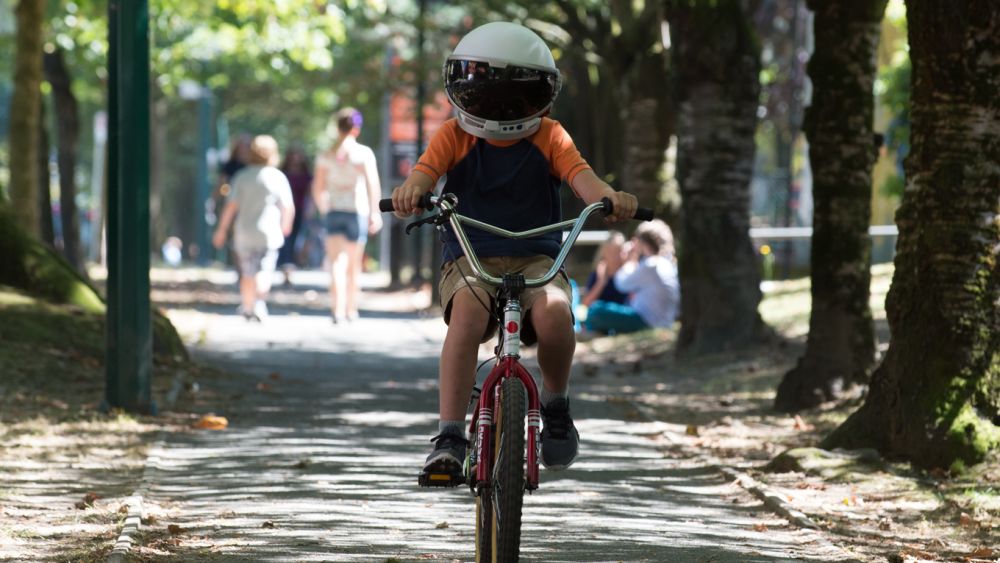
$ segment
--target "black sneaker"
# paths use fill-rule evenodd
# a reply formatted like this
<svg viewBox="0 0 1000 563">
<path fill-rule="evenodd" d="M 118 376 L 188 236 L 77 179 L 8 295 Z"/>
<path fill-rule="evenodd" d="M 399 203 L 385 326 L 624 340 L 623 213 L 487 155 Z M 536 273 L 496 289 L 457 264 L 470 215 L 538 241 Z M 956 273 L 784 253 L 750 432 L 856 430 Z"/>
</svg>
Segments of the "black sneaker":
<svg viewBox="0 0 1000 563">
<path fill-rule="evenodd" d="M 576 459 L 578 454 L 579 434 L 574 425 L 570 412 L 568 399 L 556 399 L 541 409 L 543 428 L 541 435 L 541 461 L 547 469 L 556 470 L 567 469 Z"/>
<path fill-rule="evenodd" d="M 460 435 L 451 433 L 437 435 L 430 440 L 434 443 L 434 448 L 428 456 L 418 481 L 421 486 L 438 486 L 448 487 L 462 485 L 465 481 L 463 470 L 463 466 L 469 441 Z"/>
</svg>

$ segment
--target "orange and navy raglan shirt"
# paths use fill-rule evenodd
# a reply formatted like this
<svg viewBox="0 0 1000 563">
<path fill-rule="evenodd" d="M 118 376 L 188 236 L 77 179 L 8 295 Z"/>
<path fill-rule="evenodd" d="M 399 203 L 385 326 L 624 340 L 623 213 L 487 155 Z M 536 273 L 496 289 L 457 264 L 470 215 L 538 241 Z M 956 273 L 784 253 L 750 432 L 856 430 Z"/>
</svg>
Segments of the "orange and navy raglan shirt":
<svg viewBox="0 0 1000 563">
<path fill-rule="evenodd" d="M 413 169 L 429 175 L 436 183 L 441 176 L 447 176 L 443 193 L 453 193 L 458 197 L 457 213 L 514 232 L 537 228 L 561 221 L 560 186 L 564 180 L 571 185 L 576 175 L 591 168 L 580 154 L 568 133 L 557 121 L 544 117 L 537 132 L 527 138 L 510 141 L 495 141 L 478 138 L 461 129 L 456 119 L 452 118 L 445 122 L 432 138 L 427 149 Z M 479 257 L 548 255 L 553 258 L 557 257 L 563 234 L 557 231 L 528 239 L 515 240 L 488 233 L 473 227 L 465 227 L 469 239 Z M 463 254 L 456 237 L 449 227 L 443 237 L 445 261 L 455 260 Z"/>
</svg>

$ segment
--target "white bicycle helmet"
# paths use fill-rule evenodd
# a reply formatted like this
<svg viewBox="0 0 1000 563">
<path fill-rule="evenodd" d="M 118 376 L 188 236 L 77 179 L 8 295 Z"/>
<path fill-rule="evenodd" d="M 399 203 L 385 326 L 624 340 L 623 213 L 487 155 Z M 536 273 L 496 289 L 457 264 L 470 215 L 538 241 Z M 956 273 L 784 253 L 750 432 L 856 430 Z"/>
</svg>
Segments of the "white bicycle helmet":
<svg viewBox="0 0 1000 563">
<path fill-rule="evenodd" d="M 476 28 L 465 35 L 445 62 L 443 73 L 447 96 L 458 112 L 458 123 L 463 130 L 477 137 L 495 140 L 513 140 L 527 137 L 539 129 L 542 116 L 548 113 L 560 89 L 561 79 L 549 47 L 536 33 L 520 25 L 507 22 L 493 22 Z"/>
</svg>

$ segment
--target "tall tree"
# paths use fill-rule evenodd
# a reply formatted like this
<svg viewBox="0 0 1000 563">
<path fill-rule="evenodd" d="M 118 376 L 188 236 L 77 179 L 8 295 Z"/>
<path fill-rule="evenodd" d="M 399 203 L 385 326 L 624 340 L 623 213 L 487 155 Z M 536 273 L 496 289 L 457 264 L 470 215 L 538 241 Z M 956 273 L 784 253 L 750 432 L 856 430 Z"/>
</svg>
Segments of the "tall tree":
<svg viewBox="0 0 1000 563">
<path fill-rule="evenodd" d="M 811 283 L 812 305 L 806 351 L 796 367 L 786 374 L 777 391 L 775 409 L 794 412 L 834 398 L 848 385 L 866 383 L 875 360 L 874 326 L 869 305 L 871 252 L 868 230 L 871 213 L 871 173 L 876 155 L 873 139 L 873 90 L 880 25 L 887 0 L 812 0 L 807 4 L 814 11 L 815 49 L 807 68 L 814 87 L 812 103 L 807 110 L 804 128 L 808 139 L 813 176 L 814 213 L 811 258 Z"/>
<path fill-rule="evenodd" d="M 667 18 L 670 24 L 679 108 L 677 178 L 682 194 L 682 230 L 679 263 L 682 303 L 678 354 L 695 355 L 737 348 L 751 344 L 768 331 L 757 310 L 761 298 L 759 268 L 749 235 L 750 184 L 755 150 L 754 140 L 759 92 L 759 47 L 749 18 L 752 3 L 744 0 L 720 0 L 714 1 L 668 0 Z"/>
<path fill-rule="evenodd" d="M 43 66 L 46 78 L 51 86 L 53 105 L 56 117 L 57 145 L 57 165 L 59 174 L 61 231 L 63 242 L 63 253 L 68 262 L 81 274 L 86 275 L 80 245 L 80 234 L 78 210 L 76 203 L 76 167 L 79 136 L 79 113 L 77 101 L 72 89 L 72 79 L 67 68 L 62 48 L 56 48 L 53 52 L 44 54 Z"/>
<path fill-rule="evenodd" d="M 594 52 L 600 57 L 612 83 L 618 85 L 623 108 L 623 154 L 621 187 L 637 196 L 641 205 L 656 209 L 661 208 L 661 194 L 664 182 L 662 175 L 666 149 L 675 124 L 668 85 L 668 61 L 662 39 L 663 6 L 661 2 L 632 2 L 628 0 L 613 0 L 605 5 L 586 6 L 570 0 L 556 0 L 564 18 L 563 26 L 576 41 L 583 40 L 593 46 Z"/>
<path fill-rule="evenodd" d="M 37 157 L 41 98 L 40 87 L 42 76 L 42 29 L 45 0 L 19 0 L 16 9 L 16 48 L 14 68 L 14 87 L 10 111 L 10 199 L 15 211 L 14 217 L 23 228 L 35 235 L 39 234 L 37 189 L 38 183 Z"/>
<path fill-rule="evenodd" d="M 994 0 L 958 0 L 946 3 L 930 0 L 906 0 L 912 68 L 911 129 L 912 150 L 906 161 L 906 187 L 897 216 L 899 235 L 893 280 L 886 303 L 892 338 L 885 359 L 873 375 L 870 392 L 863 406 L 825 440 L 824 447 L 875 447 L 889 456 L 907 458 L 919 467 L 948 467 L 956 461 L 976 462 L 989 450 L 1000 446 L 1000 248 L 1000 99 L 1000 8 Z"/>
</svg>

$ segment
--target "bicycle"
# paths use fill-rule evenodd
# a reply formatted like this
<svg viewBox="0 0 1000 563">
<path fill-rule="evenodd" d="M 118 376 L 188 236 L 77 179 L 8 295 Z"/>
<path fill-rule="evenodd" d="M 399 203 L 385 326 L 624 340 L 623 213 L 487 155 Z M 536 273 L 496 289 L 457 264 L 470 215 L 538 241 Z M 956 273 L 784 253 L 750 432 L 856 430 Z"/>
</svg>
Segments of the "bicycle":
<svg viewBox="0 0 1000 563">
<path fill-rule="evenodd" d="M 606 198 L 585 208 L 578 218 L 516 233 L 455 213 L 458 198 L 452 193 L 438 197 L 428 193 L 420 202 L 424 210 L 439 209 L 438 214 L 412 222 L 405 232 L 429 223 L 443 233 L 446 224 L 450 225 L 477 278 L 498 288 L 498 301 L 503 302 L 503 316 L 494 353 L 495 363 L 480 389 L 475 387 L 470 404 L 472 411 L 468 436 L 475 436 L 473 446 L 468 449 L 462 477 L 449 474 L 420 474 L 420 486 L 453 487 L 468 484 L 476 500 L 476 562 L 505 563 L 518 560 L 519 554 L 523 493 L 537 490 L 539 483 L 539 469 L 541 421 L 540 395 L 533 377 L 520 362 L 521 328 L 520 296 L 525 289 L 545 286 L 559 273 L 586 220 L 595 212 L 613 213 L 612 202 Z M 508 238 L 528 238 L 572 227 L 550 269 L 542 278 L 526 279 L 522 274 L 504 274 L 498 278 L 484 270 L 462 226 L 467 225 Z M 650 221 L 654 216 L 650 209 L 638 208 L 633 219 Z M 393 211 L 392 199 L 382 199 L 379 208 L 384 212 Z"/>
</svg>

